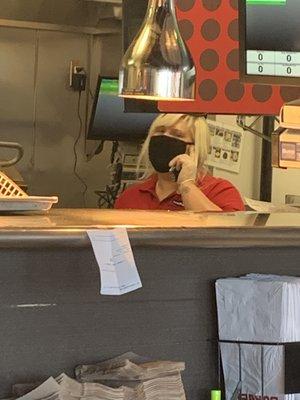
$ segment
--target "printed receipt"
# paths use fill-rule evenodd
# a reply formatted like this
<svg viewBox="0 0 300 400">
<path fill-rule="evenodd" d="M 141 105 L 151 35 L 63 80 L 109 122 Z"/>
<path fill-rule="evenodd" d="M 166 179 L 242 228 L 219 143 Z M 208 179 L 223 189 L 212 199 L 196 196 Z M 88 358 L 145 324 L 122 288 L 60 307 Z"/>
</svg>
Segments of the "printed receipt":
<svg viewBox="0 0 300 400">
<path fill-rule="evenodd" d="M 91 242 L 96 259 L 99 266 L 101 278 L 101 294 L 106 295 L 121 295 L 133 291 L 142 287 L 142 285 L 133 255 L 126 228 L 115 228 L 117 229 L 97 230 L 88 230 L 87 233 Z"/>
</svg>

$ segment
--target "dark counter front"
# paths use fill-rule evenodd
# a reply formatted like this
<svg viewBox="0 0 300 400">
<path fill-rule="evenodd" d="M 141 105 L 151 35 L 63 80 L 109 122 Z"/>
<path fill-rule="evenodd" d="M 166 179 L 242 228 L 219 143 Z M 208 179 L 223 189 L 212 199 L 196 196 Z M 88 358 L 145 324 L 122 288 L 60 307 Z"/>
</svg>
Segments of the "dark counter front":
<svg viewBox="0 0 300 400">
<path fill-rule="evenodd" d="M 86 212 L 85 216 L 75 211 L 56 211 L 46 216 L 22 217 L 0 217 L 0 236 L 1 256 L 0 279 L 1 356 L 0 361 L 0 398 L 9 395 L 12 383 L 34 382 L 64 371 L 72 376 L 74 367 L 81 362 L 93 362 L 114 356 L 129 350 L 156 359 L 182 360 L 186 362 L 184 382 L 189 400 L 207 399 L 209 390 L 217 385 L 217 328 L 214 283 L 217 278 L 254 272 L 295 275 L 300 277 L 300 214 L 274 215 L 269 216 L 253 214 L 225 215 L 184 213 L 178 216 L 181 228 L 176 227 L 171 213 L 159 213 L 159 220 L 167 226 L 160 230 L 155 220 L 157 213 L 152 214 L 152 225 L 137 220 L 146 217 L 131 212 L 129 217 L 121 213 L 94 211 Z M 98 227 L 129 226 L 129 236 L 143 285 L 142 289 L 120 297 L 100 296 L 99 291 L 99 270 L 85 232 L 87 228 Z"/>
</svg>

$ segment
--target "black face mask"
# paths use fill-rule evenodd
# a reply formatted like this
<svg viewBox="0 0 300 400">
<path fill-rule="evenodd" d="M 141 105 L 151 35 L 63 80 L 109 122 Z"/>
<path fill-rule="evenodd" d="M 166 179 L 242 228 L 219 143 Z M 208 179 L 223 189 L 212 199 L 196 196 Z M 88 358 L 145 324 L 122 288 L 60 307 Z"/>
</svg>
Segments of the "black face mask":
<svg viewBox="0 0 300 400">
<path fill-rule="evenodd" d="M 186 153 L 187 143 L 179 139 L 164 135 L 159 135 L 157 136 L 152 136 L 150 140 L 149 147 L 149 158 L 152 165 L 157 172 L 164 173 L 168 172 L 170 168 L 169 163 L 172 159 L 179 155 Z"/>
</svg>

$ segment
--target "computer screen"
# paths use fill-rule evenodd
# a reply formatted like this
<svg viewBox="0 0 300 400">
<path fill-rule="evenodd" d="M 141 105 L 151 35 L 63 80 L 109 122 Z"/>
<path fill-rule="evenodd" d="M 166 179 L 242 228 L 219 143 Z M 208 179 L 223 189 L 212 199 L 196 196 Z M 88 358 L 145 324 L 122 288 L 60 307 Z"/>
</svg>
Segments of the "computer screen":
<svg viewBox="0 0 300 400">
<path fill-rule="evenodd" d="M 300 0 L 240 0 L 239 6 L 240 14 L 240 65 L 241 79 L 245 81 L 251 82 L 292 85 L 300 86 Z"/>
<path fill-rule="evenodd" d="M 89 127 L 87 139 L 96 140 L 123 141 L 138 142 L 142 142 L 145 138 L 152 123 L 158 114 L 154 113 L 124 113 L 124 100 L 118 96 L 118 79 L 113 77 L 105 77 L 99 76 L 97 85 Z"/>
</svg>

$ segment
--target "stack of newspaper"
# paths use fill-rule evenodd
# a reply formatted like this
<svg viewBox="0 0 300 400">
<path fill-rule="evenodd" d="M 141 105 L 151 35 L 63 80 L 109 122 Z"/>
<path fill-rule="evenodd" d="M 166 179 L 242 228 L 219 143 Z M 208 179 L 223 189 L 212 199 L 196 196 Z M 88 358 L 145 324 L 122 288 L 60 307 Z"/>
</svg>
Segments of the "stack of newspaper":
<svg viewBox="0 0 300 400">
<path fill-rule="evenodd" d="M 63 373 L 55 379 L 51 377 L 46 381 L 28 393 L 18 398 L 18 400 L 156 400 L 160 399 L 169 400 L 185 400 L 185 394 L 181 376 L 181 372 L 185 367 L 184 363 L 165 361 L 146 362 L 140 357 L 132 353 L 128 353 L 117 358 L 93 365 L 84 365 L 77 367 L 75 372 L 77 380 L 72 379 Z"/>
</svg>

